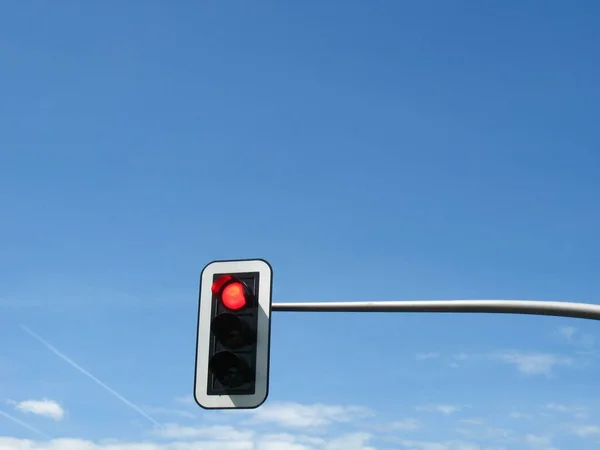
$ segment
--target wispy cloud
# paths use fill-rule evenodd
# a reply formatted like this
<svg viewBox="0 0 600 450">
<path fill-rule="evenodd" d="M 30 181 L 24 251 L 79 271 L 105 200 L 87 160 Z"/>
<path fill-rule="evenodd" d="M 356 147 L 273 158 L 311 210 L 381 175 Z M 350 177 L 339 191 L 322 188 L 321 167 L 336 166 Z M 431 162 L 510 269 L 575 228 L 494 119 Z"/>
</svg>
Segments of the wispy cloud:
<svg viewBox="0 0 600 450">
<path fill-rule="evenodd" d="M 594 337 L 590 334 L 582 333 L 577 328 L 570 326 L 558 328 L 558 333 L 563 337 L 576 349 L 576 353 L 582 356 L 598 356 L 598 354 Z"/>
<path fill-rule="evenodd" d="M 600 436 L 600 425 L 579 425 L 571 427 L 571 432 L 576 435 L 580 437 L 585 438 L 595 436 Z"/>
<path fill-rule="evenodd" d="M 0 410 L 0 416 L 1 416 L 21 426 L 38 435 L 47 439 L 52 439 L 49 435 L 45 433 L 33 426 L 5 412 Z"/>
<path fill-rule="evenodd" d="M 456 368 L 460 367 L 460 364 L 470 359 L 474 359 L 474 356 L 464 352 L 460 352 L 449 357 L 449 366 L 452 368 Z"/>
<path fill-rule="evenodd" d="M 349 422 L 370 416 L 372 413 L 369 409 L 358 406 L 349 406 L 320 404 L 306 405 L 289 402 L 280 402 L 282 403 L 265 404 L 258 409 L 252 411 L 252 421 L 257 422 L 267 422 L 276 423 L 280 426 L 292 428 L 303 428 L 324 426 L 336 422 Z"/>
<path fill-rule="evenodd" d="M 226 425 L 220 426 L 186 426 L 170 423 L 155 431 L 156 434 L 163 438 L 183 440 L 200 438 L 213 440 L 242 441 L 250 441 L 253 437 L 253 431 L 240 431 L 231 426 Z"/>
<path fill-rule="evenodd" d="M 11 400 L 7 401 L 7 403 L 12 405 L 19 411 L 23 413 L 28 413 L 46 417 L 53 419 L 57 421 L 64 419 L 65 412 L 61 405 L 54 401 L 45 398 L 41 400 L 27 400 L 19 402 Z"/>
<path fill-rule="evenodd" d="M 364 432 L 352 432 L 339 435 L 318 436 L 302 433 L 287 433 L 271 427 L 268 432 L 246 429 L 241 429 L 229 425 L 211 426 L 184 426 L 177 424 L 171 423 L 166 425 L 161 429 L 155 429 L 154 434 L 164 440 L 172 440 L 163 449 L 179 448 L 194 449 L 200 448 L 213 449 L 245 449 L 258 448 L 266 450 L 353 450 L 376 450 L 372 447 L 366 445 L 372 437 L 371 433 Z M 162 450 L 163 446 L 155 445 L 149 448 Z"/>
<path fill-rule="evenodd" d="M 410 418 L 399 420 L 393 422 L 389 425 L 389 429 L 401 431 L 413 431 L 421 429 L 422 425 L 420 421 Z"/>
<path fill-rule="evenodd" d="M 175 402 L 186 405 L 194 405 L 195 403 L 195 401 L 192 395 L 187 395 L 185 396 L 177 397 L 175 398 Z"/>
<path fill-rule="evenodd" d="M 544 405 L 544 409 L 551 411 L 562 413 L 569 414 L 577 418 L 587 418 L 587 408 L 582 406 L 574 405 L 567 405 L 556 403 L 549 403 Z"/>
<path fill-rule="evenodd" d="M 251 449 L 276 450 L 376 450 L 370 443 L 373 436 L 366 432 L 349 432 L 318 437 L 313 435 L 284 433 L 275 431 L 257 433 L 253 431 L 239 430 L 232 427 L 218 428 L 211 427 L 205 428 L 185 429 L 167 426 L 160 430 L 154 430 L 173 437 L 159 437 L 153 440 L 128 441 L 104 438 L 94 442 L 88 439 L 74 438 L 63 438 L 50 441 L 38 441 L 0 436 L 0 450 L 55 450 L 59 449 L 80 450 L 143 450 L 247 450 Z"/>
<path fill-rule="evenodd" d="M 370 440 L 372 439 L 372 434 L 361 432 L 354 432 L 356 433 L 351 433 L 341 436 L 336 437 L 325 443 L 321 447 L 327 450 L 376 450 L 375 447 L 368 445 Z M 293 450 L 303 450 L 305 449 L 310 450 L 310 447 L 294 447 Z M 273 449 L 284 450 L 286 447 L 273 447 Z"/>
<path fill-rule="evenodd" d="M 550 376 L 553 374 L 553 370 L 558 366 L 573 366 L 573 361 L 571 358 L 559 355 L 547 353 L 512 351 L 504 351 L 490 355 L 491 359 L 514 365 L 520 373 L 531 375 L 536 375 L 540 374 Z"/>
<path fill-rule="evenodd" d="M 417 353 L 416 355 L 416 359 L 419 360 L 423 360 L 436 359 L 440 357 L 440 354 L 435 352 L 426 352 L 422 353 Z"/>
<path fill-rule="evenodd" d="M 480 415 L 489 412 L 489 405 L 472 416 L 452 416 L 436 424 L 436 433 L 441 432 L 445 438 L 441 440 L 423 438 L 420 434 L 424 427 L 417 419 L 406 417 L 391 423 L 364 420 L 365 415 L 372 416 L 374 412 L 361 407 L 347 405 L 303 404 L 288 402 L 262 405 L 268 412 L 267 417 L 255 417 L 263 408 L 241 412 L 245 416 L 261 422 L 261 426 L 241 420 L 234 414 L 224 415 L 233 421 L 217 425 L 208 425 L 204 423 L 166 423 L 160 428 L 156 427 L 142 440 L 117 440 L 104 436 L 95 441 L 68 437 L 52 440 L 36 429 L 8 415 L 9 419 L 43 436 L 44 440 L 23 439 L 0 436 L 0 449 L 13 450 L 36 449 L 49 450 L 67 447 L 72 450 L 150 449 L 155 450 L 211 449 L 216 450 L 234 449 L 289 450 L 373 450 L 387 448 L 394 448 L 410 450 L 506 450 L 514 448 L 534 450 L 558 450 L 553 441 L 564 437 L 596 440 L 600 435 L 600 426 L 588 424 L 553 426 L 550 433 L 524 433 L 504 428 L 502 424 L 494 424 L 494 418 L 498 417 L 498 411 L 490 416 Z M 472 411 L 477 408 L 473 405 L 453 405 L 439 404 L 422 405 L 419 409 L 447 415 L 462 409 Z M 556 403 L 548 403 L 540 407 L 567 413 L 580 408 Z M 410 432 L 415 432 L 415 438 L 408 439 Z"/>
<path fill-rule="evenodd" d="M 467 418 L 459 420 L 461 423 L 471 425 L 484 425 L 485 423 L 485 421 L 483 419 L 479 418 Z"/>
<path fill-rule="evenodd" d="M 494 440 L 497 442 L 505 442 L 506 439 L 513 435 L 512 431 L 507 429 L 487 425 L 483 422 L 479 422 L 477 423 L 471 423 L 466 425 L 473 425 L 469 428 L 461 427 L 456 428 L 455 431 L 467 438 L 477 440 Z"/>
<path fill-rule="evenodd" d="M 538 450 L 558 450 L 553 445 L 551 436 L 545 435 L 528 434 L 524 437 L 523 441 L 533 449 Z"/>
<path fill-rule="evenodd" d="M 86 370 L 80 366 L 70 358 L 61 352 L 44 339 L 25 326 L 21 325 L 21 327 L 24 331 L 44 345 L 49 350 L 81 373 L 89 378 L 118 399 L 127 406 L 137 412 L 155 425 L 161 427 L 162 425 L 136 405 L 117 392 Z"/>
<path fill-rule="evenodd" d="M 577 328 L 570 326 L 566 326 L 564 327 L 560 327 L 558 331 L 565 338 L 570 341 L 571 341 L 576 332 Z"/>
<path fill-rule="evenodd" d="M 444 404 L 429 404 L 427 405 L 421 405 L 416 407 L 416 411 L 429 412 L 433 412 L 440 413 L 446 415 L 450 415 L 460 411 L 464 408 L 460 405 Z"/>
<path fill-rule="evenodd" d="M 189 411 L 179 409 L 162 407 L 150 406 L 146 406 L 142 408 L 149 414 L 175 416 L 192 419 L 196 418 L 198 416 Z"/>
<path fill-rule="evenodd" d="M 445 441 L 434 441 L 412 440 L 406 440 L 402 439 L 398 441 L 406 450 L 480 450 L 481 448 L 479 445 L 471 442 L 467 442 L 459 440 Z"/>
<path fill-rule="evenodd" d="M 520 420 L 524 419 L 527 420 L 532 419 L 534 416 L 531 414 L 524 413 L 516 411 L 514 412 L 509 413 L 509 417 L 513 419 Z"/>
<path fill-rule="evenodd" d="M 592 360 L 590 356 L 600 356 L 600 352 L 595 351 L 593 337 L 589 335 L 578 336 L 578 331 L 572 327 L 565 327 L 559 331 L 564 336 L 569 338 L 572 344 L 577 346 L 577 351 L 570 355 L 563 355 L 554 353 L 516 350 L 501 350 L 485 353 L 473 353 L 461 352 L 453 354 L 427 353 L 416 353 L 416 360 L 441 360 L 451 368 L 456 368 L 469 361 L 473 362 L 494 361 L 514 365 L 519 372 L 529 375 L 544 375 L 549 377 L 553 375 L 556 368 L 563 367 L 581 368 L 589 365 Z"/>
</svg>

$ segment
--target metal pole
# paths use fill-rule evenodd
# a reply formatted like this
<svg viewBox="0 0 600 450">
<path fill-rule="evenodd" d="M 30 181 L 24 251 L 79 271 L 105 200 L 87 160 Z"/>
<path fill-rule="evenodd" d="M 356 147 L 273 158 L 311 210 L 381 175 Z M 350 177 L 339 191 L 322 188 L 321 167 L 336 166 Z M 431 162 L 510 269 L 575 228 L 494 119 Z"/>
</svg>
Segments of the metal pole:
<svg viewBox="0 0 600 450">
<path fill-rule="evenodd" d="M 273 311 L 301 312 L 416 312 L 425 313 L 429 312 L 446 313 L 489 313 L 512 314 L 539 315 L 568 317 L 595 320 L 600 320 L 600 305 L 593 304 L 549 301 L 501 300 L 436 300 L 434 301 L 388 301 L 301 303 L 275 303 L 271 306 Z"/>
</svg>

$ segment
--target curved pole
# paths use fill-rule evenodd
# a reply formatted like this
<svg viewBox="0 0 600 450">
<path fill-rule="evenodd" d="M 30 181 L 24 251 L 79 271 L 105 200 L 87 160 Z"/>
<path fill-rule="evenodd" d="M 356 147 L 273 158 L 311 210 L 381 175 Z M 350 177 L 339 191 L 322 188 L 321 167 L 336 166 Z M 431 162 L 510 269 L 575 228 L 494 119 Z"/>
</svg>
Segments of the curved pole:
<svg viewBox="0 0 600 450">
<path fill-rule="evenodd" d="M 596 320 L 600 320 L 600 305 L 593 304 L 549 301 L 501 300 L 437 300 L 433 301 L 387 301 L 300 303 L 275 303 L 271 306 L 273 311 L 303 312 L 418 312 L 425 313 L 429 312 L 446 313 L 491 313 L 537 315 L 556 316 Z"/>
</svg>

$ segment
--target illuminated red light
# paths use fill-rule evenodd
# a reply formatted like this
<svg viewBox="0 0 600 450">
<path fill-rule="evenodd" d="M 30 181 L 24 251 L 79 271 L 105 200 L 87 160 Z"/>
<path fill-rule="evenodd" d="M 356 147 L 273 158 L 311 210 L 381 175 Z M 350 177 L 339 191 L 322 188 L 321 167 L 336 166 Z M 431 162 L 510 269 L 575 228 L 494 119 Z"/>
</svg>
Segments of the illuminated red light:
<svg viewBox="0 0 600 450">
<path fill-rule="evenodd" d="M 241 282 L 234 282 L 229 284 L 224 288 L 221 296 L 224 306 L 231 310 L 238 310 L 244 307 L 247 302 L 244 287 Z"/>
<path fill-rule="evenodd" d="M 215 294 L 219 294 L 223 287 L 226 283 L 233 279 L 234 278 L 230 275 L 223 275 L 213 282 L 211 289 L 214 295 Z"/>
</svg>

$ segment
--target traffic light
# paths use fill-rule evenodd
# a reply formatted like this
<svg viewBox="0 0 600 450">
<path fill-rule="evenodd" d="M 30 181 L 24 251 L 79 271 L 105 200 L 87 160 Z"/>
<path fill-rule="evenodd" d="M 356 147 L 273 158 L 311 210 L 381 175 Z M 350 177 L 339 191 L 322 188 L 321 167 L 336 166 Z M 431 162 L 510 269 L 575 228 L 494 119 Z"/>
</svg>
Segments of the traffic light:
<svg viewBox="0 0 600 450">
<path fill-rule="evenodd" d="M 245 260 L 215 261 L 203 268 L 200 284 L 194 395 L 197 403 L 202 407 L 208 409 L 256 408 L 266 400 L 268 394 L 272 276 L 272 268 L 265 260 Z"/>
</svg>

